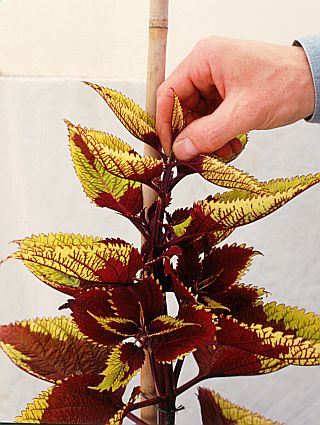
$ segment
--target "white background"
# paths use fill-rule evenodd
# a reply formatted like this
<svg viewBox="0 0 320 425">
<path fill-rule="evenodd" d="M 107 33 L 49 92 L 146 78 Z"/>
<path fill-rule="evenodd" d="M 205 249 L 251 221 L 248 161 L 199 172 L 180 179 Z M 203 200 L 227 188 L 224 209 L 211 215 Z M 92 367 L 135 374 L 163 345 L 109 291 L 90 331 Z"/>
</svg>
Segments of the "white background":
<svg viewBox="0 0 320 425">
<path fill-rule="evenodd" d="M 42 76 L 83 76 L 124 79 L 144 79 L 146 74 L 148 0 L 1 0 L 0 5 L 0 71 L 3 75 Z M 308 35 L 318 32 L 320 7 L 318 0 L 270 0 L 266 1 L 248 0 L 201 0 L 197 1 L 185 0 L 170 0 L 168 51 L 168 70 L 172 69 L 186 54 L 199 39 L 213 33 L 232 37 L 245 38 L 288 44 L 297 36 Z"/>
<path fill-rule="evenodd" d="M 117 88 L 144 104 L 144 81 L 146 70 L 148 1 L 75 0 L 63 1 L 31 0 L 1 0 L 0 5 L 0 70 L 3 76 L 0 80 L 0 184 L 1 207 L 0 259 L 14 250 L 8 242 L 34 233 L 62 231 L 121 237 L 138 245 L 139 236 L 126 221 L 114 213 L 94 207 L 85 197 L 74 173 L 68 150 L 66 129 L 62 119 L 67 118 L 76 123 L 113 132 L 127 141 L 133 140 L 108 110 L 97 94 L 79 82 L 82 77 Z M 237 230 L 227 242 L 244 242 L 262 252 L 264 256 L 256 257 L 252 268 L 243 281 L 265 287 L 273 294 L 268 298 L 319 312 L 319 252 L 320 224 L 319 216 L 320 188 L 314 187 L 268 218 Z M 171 0 L 168 57 L 168 72 L 176 65 L 200 38 L 211 33 L 288 44 L 296 37 L 318 32 L 320 5 L 315 1 L 223 1 L 202 1 L 197 3 L 186 0 Z M 319 369 L 295 367 L 262 377 L 218 379 L 205 382 L 232 400 L 288 425 L 316 425 L 320 424 L 319 391 Z M 247 150 L 234 164 L 263 180 L 319 171 L 320 127 L 301 122 L 289 127 L 267 132 L 252 132 Z M 0 267 L 0 324 L 28 318 L 54 315 L 66 298 L 37 281 L 21 264 L 11 261 Z M 46 385 L 15 368 L 0 352 L 0 421 L 10 421 Z M 186 206 L 216 189 L 199 178 L 191 177 L 174 192 L 175 206 Z M 187 407 L 178 415 L 177 424 L 201 423 L 193 388 L 177 401 Z M 185 380 L 196 372 L 191 361 L 183 374 Z"/>
</svg>

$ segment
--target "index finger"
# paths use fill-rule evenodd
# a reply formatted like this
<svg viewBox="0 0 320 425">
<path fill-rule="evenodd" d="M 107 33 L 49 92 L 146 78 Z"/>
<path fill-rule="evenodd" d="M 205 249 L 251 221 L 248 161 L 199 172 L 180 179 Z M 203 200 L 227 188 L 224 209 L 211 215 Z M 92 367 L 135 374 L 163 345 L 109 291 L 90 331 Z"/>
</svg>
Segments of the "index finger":
<svg viewBox="0 0 320 425">
<path fill-rule="evenodd" d="M 168 78 L 167 80 L 162 83 L 157 92 L 156 124 L 156 129 L 160 139 L 160 141 L 166 154 L 169 155 L 171 150 L 172 142 L 172 113 L 174 102 L 174 96 L 173 91 L 175 92 L 182 104 L 189 107 L 197 102 L 199 95 L 196 88 L 193 84 L 190 78 L 183 69 L 185 64 L 183 61 Z"/>
<path fill-rule="evenodd" d="M 172 142 L 172 128 L 171 124 L 172 118 L 172 113 L 174 101 L 173 92 L 171 89 L 167 90 L 161 86 L 159 91 L 158 89 L 157 96 L 156 119 L 156 130 L 165 153 L 169 156 L 171 151 Z"/>
</svg>

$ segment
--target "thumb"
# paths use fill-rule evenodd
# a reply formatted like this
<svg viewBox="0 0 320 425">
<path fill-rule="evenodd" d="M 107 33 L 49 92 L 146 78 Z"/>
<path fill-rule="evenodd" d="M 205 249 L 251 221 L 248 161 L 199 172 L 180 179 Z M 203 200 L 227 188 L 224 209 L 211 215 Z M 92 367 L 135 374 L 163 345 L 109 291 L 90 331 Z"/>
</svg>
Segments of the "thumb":
<svg viewBox="0 0 320 425">
<path fill-rule="evenodd" d="M 244 131 L 244 121 L 241 129 L 241 119 L 239 115 L 234 113 L 236 102 L 226 98 L 215 111 L 211 114 L 193 121 L 179 134 L 173 145 L 173 151 L 177 159 L 184 160 L 189 160 L 200 154 L 212 153 L 223 146 L 240 133 Z"/>
</svg>

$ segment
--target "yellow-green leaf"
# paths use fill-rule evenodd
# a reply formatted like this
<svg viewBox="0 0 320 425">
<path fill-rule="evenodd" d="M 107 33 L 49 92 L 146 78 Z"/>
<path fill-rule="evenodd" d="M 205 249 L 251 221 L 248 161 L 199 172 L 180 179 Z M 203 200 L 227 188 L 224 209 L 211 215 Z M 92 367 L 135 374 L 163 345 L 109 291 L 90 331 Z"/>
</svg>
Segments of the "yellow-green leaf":
<svg viewBox="0 0 320 425">
<path fill-rule="evenodd" d="M 284 304 L 278 304 L 275 302 L 271 302 L 263 305 L 263 310 L 266 315 L 267 320 L 283 323 L 286 332 L 293 330 L 297 336 L 313 341 L 320 342 L 320 316 L 311 312 L 307 313 L 303 309 L 299 309 L 296 307 L 285 306 Z"/>
<path fill-rule="evenodd" d="M 255 194 L 264 194 L 268 193 L 268 189 L 264 184 L 259 182 L 258 180 L 247 173 L 232 166 L 227 164 L 215 157 L 201 155 L 185 164 L 187 166 L 200 174 L 203 178 L 216 185 L 228 188 L 237 189 L 254 193 Z"/>
<path fill-rule="evenodd" d="M 124 344 L 120 344 L 113 349 L 108 360 L 106 369 L 100 374 L 104 376 L 103 380 L 97 387 L 93 387 L 93 389 L 101 391 L 111 390 L 114 391 L 125 386 L 140 369 L 142 367 L 145 357 L 144 352 L 142 347 L 138 347 L 132 343 L 128 343 Z"/>
<path fill-rule="evenodd" d="M 186 322 L 185 320 L 176 318 L 166 315 L 161 315 L 154 319 L 151 323 L 149 329 L 149 337 L 155 337 L 155 336 L 167 334 L 186 327 L 200 326 L 196 323 L 192 322 Z"/>
<path fill-rule="evenodd" d="M 59 285 L 71 288 L 78 288 L 91 282 L 118 283 L 129 283 L 142 266 L 142 257 L 132 245 L 120 240 L 107 240 L 79 235 L 58 233 L 57 235 L 52 234 L 35 236 L 19 241 L 20 250 L 10 255 L 10 258 L 22 260 L 32 273 L 46 283 L 61 289 Z"/>
<path fill-rule="evenodd" d="M 320 181 L 320 172 L 319 174 L 297 177 L 290 179 L 282 179 L 272 180 L 263 184 L 265 191 L 271 193 L 255 194 L 246 191 L 236 190 L 215 195 L 212 199 L 200 201 L 196 204 L 205 216 L 210 216 L 214 223 L 218 223 L 230 228 L 233 228 L 253 222 L 275 211 L 296 196 Z"/>
<path fill-rule="evenodd" d="M 102 237 L 96 237 L 89 235 L 83 235 L 72 233 L 61 233 L 63 232 L 51 233 L 46 234 L 32 235 L 23 239 L 13 241 L 18 244 L 21 250 L 26 249 L 30 247 L 34 247 L 38 245 L 44 245 L 52 247 L 70 245 L 86 245 L 92 247 L 97 243 L 102 241 Z"/>
<path fill-rule="evenodd" d="M 261 357 L 262 362 L 265 357 L 277 359 L 282 361 L 283 365 L 288 365 L 311 366 L 320 364 L 320 343 L 292 335 L 277 331 L 270 327 L 265 327 L 260 324 L 249 325 L 245 323 L 240 323 L 235 319 L 230 317 L 225 319 L 221 318 L 218 325 L 223 329 L 220 331 L 221 337 L 220 344 L 233 346 L 236 348 L 242 348 L 247 343 L 246 349 L 248 352 L 252 350 Z M 237 337 L 240 341 L 232 340 L 232 329 L 237 332 Z M 253 342 L 252 349 L 249 347 Z"/>
<path fill-rule="evenodd" d="M 201 408 L 202 420 L 202 425 L 212 425 L 216 423 L 227 425 L 282 425 L 278 422 L 274 422 L 260 415 L 230 402 L 224 398 L 218 393 L 208 389 L 200 387 L 199 390 L 198 396 Z"/>
<path fill-rule="evenodd" d="M 102 164 L 106 171 L 117 177 L 142 182 L 148 184 L 152 179 L 160 176 L 163 171 L 163 161 L 149 156 L 141 156 L 137 153 L 123 152 L 118 152 L 107 147 L 95 139 L 92 138 L 87 141 L 87 147 L 95 159 L 96 159 Z"/>
<path fill-rule="evenodd" d="M 220 303 L 214 300 L 209 298 L 210 297 L 204 297 L 205 305 L 208 307 L 212 310 L 217 310 L 215 309 L 221 310 L 221 309 L 230 311 L 230 309 L 228 307 L 224 306 Z"/>
<path fill-rule="evenodd" d="M 184 115 L 182 107 L 178 97 L 174 91 L 173 92 L 174 102 L 173 106 L 172 117 L 172 131 L 173 139 L 181 132 L 184 127 L 185 123 Z"/>
<path fill-rule="evenodd" d="M 159 140 L 155 130 L 155 120 L 137 104 L 132 100 L 116 90 L 90 83 L 86 83 L 96 91 L 106 102 L 117 117 L 130 133 L 140 140 L 144 141 L 154 147 L 157 147 Z"/>
<path fill-rule="evenodd" d="M 188 217 L 181 222 L 174 225 L 173 226 L 174 233 L 179 237 L 184 235 L 192 220 L 192 218 L 191 213 Z"/>
<path fill-rule="evenodd" d="M 142 209 L 142 200 L 141 183 L 139 182 L 128 180 L 110 173 L 89 148 L 89 144 L 94 145 L 95 143 L 108 149 L 112 149 L 117 152 L 133 152 L 132 148 L 121 140 L 109 134 L 76 126 L 67 121 L 66 122 L 69 132 L 69 136 L 70 150 L 75 170 L 78 176 L 86 194 L 95 204 L 101 207 L 108 207 L 125 214 L 136 214 Z"/>
</svg>

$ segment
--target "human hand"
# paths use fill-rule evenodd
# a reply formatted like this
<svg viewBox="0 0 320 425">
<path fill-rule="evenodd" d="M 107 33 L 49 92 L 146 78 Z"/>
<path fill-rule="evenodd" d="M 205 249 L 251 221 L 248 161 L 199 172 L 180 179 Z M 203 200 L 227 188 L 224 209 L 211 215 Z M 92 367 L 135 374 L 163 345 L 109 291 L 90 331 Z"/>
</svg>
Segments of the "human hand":
<svg viewBox="0 0 320 425">
<path fill-rule="evenodd" d="M 175 156 L 182 160 L 188 160 L 201 153 L 213 153 L 226 159 L 241 151 L 242 146 L 239 140 L 234 139 L 236 135 L 254 130 L 275 128 L 289 124 L 312 115 L 314 109 L 315 97 L 312 76 L 304 50 L 300 47 L 275 45 L 257 42 L 223 38 L 213 36 L 199 42 L 184 60 L 158 89 L 157 100 L 156 127 L 163 147 L 167 155 L 173 149 Z M 176 140 L 172 141 L 171 126 L 171 114 L 173 106 L 173 93 L 172 88 L 179 98 L 187 116 L 187 126 L 178 136 Z"/>
</svg>

